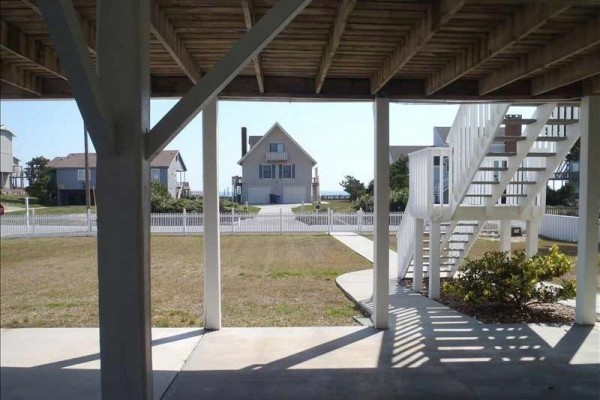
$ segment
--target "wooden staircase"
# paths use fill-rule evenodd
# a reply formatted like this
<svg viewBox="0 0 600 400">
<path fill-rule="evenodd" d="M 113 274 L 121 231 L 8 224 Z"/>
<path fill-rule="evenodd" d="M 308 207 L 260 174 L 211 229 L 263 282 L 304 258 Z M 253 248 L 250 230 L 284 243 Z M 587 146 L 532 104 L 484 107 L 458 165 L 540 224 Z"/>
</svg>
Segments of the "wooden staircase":
<svg viewBox="0 0 600 400">
<path fill-rule="evenodd" d="M 528 220 L 542 217 L 545 205 L 545 186 L 579 137 L 578 107 L 544 104 L 537 107 L 533 117 L 526 119 L 508 114 L 509 106 L 499 105 L 487 115 L 503 112 L 500 120 L 495 122 L 490 117 L 482 123 L 472 105 L 462 106 L 448 137 L 449 146 L 444 154 L 437 148 L 430 148 L 410 155 L 411 179 L 408 220 L 424 220 L 423 275 L 429 276 L 429 229 L 432 221 L 441 221 L 440 250 L 440 277 L 453 276 L 489 220 Z M 415 243 L 413 232 L 415 221 L 406 221 L 406 228 L 404 218 L 397 234 L 399 256 L 398 271 L 400 278 L 413 276 Z M 439 190 L 448 175 L 448 192 L 453 194 L 446 200 Z M 485 131 L 489 132 L 471 141 L 465 136 L 469 133 Z M 448 170 L 444 171 L 438 166 L 443 165 L 440 157 L 447 157 Z M 427 162 L 427 152 L 431 154 L 431 162 Z M 425 173 L 421 170 L 425 167 L 431 168 Z M 400 251 L 407 252 L 401 256 Z M 473 123 L 477 126 L 466 126 Z"/>
</svg>

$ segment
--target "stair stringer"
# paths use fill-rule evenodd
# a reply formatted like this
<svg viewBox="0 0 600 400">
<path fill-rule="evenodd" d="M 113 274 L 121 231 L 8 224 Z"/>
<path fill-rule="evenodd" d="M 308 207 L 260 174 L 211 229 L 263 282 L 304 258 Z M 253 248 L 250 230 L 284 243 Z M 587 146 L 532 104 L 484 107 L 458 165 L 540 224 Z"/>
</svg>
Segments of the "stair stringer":
<svg viewBox="0 0 600 400">
<path fill-rule="evenodd" d="M 480 234 L 484 226 L 487 221 L 485 220 L 477 220 L 478 226 L 473 231 L 470 239 L 465 245 L 463 249 L 462 254 L 456 261 L 454 265 L 451 269 L 451 276 L 454 276 L 459 267 L 462 262 L 467 256 Z"/>
<path fill-rule="evenodd" d="M 531 205 L 542 189 L 545 189 L 548 181 L 560 164 L 565 158 L 573 146 L 580 137 L 580 123 L 569 125 L 566 126 L 566 133 L 567 140 L 556 143 L 556 155 L 546 159 L 546 169 L 542 172 L 536 172 L 535 176 L 536 184 L 529 188 L 527 188 L 527 197 L 520 199 L 519 204 L 521 211 L 525 211 L 527 207 Z"/>
<path fill-rule="evenodd" d="M 507 190 L 509 185 L 515 174 L 530 150 L 536 142 L 537 138 L 548 121 L 557 105 L 556 103 L 538 105 L 533 117 L 537 121 L 527 126 L 524 131 L 525 140 L 517 142 L 517 151 L 515 156 L 508 158 L 506 171 L 501 171 L 500 174 L 499 184 L 493 186 L 491 193 L 492 197 L 486 199 L 485 207 L 494 207 L 503 193 Z"/>
</svg>

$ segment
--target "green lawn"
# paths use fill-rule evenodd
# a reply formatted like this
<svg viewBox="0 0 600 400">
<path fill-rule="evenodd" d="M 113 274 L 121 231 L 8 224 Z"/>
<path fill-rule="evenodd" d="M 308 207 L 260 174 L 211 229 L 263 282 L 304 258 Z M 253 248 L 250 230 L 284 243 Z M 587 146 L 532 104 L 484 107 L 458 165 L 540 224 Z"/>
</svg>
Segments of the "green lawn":
<svg viewBox="0 0 600 400">
<path fill-rule="evenodd" d="M 333 238 L 325 235 L 305 236 L 222 236 L 222 270 L 223 326 L 305 326 L 352 325 L 352 317 L 361 314 L 335 285 L 335 278 L 344 273 L 371 267 L 370 263 Z M 73 237 L 1 240 L 0 326 L 4 328 L 13 327 L 67 327 L 98 326 L 96 238 Z M 202 325 L 203 251 L 202 236 L 187 237 L 153 236 L 151 240 L 152 264 L 151 274 L 152 320 L 154 326 L 198 326 Z"/>
<path fill-rule="evenodd" d="M 328 208 L 336 212 L 355 211 L 352 202 L 345 200 L 329 200 L 329 201 L 321 203 L 320 211 L 327 211 Z M 306 212 L 312 212 L 316 211 L 316 203 L 311 204 L 305 204 L 304 207 L 300 206 L 292 209 L 293 212 L 298 213 L 302 212 L 302 208 Z"/>
<path fill-rule="evenodd" d="M 86 206 L 53 206 L 45 207 L 41 206 L 39 207 L 35 207 L 35 211 L 37 215 L 53 215 L 76 214 L 86 214 Z M 25 215 L 26 211 L 23 210 L 16 211 L 10 212 L 10 215 Z M 91 212 L 95 214 L 95 207 L 92 207 Z"/>
</svg>

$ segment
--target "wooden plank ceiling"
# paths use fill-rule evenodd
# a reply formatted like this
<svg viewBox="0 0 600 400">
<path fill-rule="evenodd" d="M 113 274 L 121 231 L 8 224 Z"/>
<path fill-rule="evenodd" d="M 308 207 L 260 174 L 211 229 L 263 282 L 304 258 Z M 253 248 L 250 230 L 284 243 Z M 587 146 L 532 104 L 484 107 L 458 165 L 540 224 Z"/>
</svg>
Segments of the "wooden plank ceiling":
<svg viewBox="0 0 600 400">
<path fill-rule="evenodd" d="M 257 57 L 250 63 L 221 95 L 226 98 L 370 99 L 377 95 L 408 101 L 526 100 L 547 99 L 570 100 L 597 93 L 600 70 L 600 1 L 425 0 L 417 1 L 367 0 L 315 0 Z M 151 0 L 150 65 L 153 96 L 158 97 L 181 96 L 196 82 L 272 7 L 276 0 Z M 72 95 L 35 0 L 0 0 L 0 32 L 1 98 L 63 98 Z M 91 57 L 95 58 L 95 0 L 74 0 Z"/>
</svg>

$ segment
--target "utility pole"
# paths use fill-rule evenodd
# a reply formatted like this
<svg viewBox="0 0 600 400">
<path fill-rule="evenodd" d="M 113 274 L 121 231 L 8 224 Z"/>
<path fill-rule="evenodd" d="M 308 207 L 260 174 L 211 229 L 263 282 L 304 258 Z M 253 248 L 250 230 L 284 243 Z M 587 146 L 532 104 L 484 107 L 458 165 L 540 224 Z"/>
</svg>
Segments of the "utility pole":
<svg viewBox="0 0 600 400">
<path fill-rule="evenodd" d="M 86 204 L 87 214 L 89 215 L 91 211 L 91 204 L 90 181 L 89 158 L 88 137 L 87 130 L 84 124 L 84 148 L 85 156 L 84 154 L 85 166 L 85 186 Z"/>
</svg>

